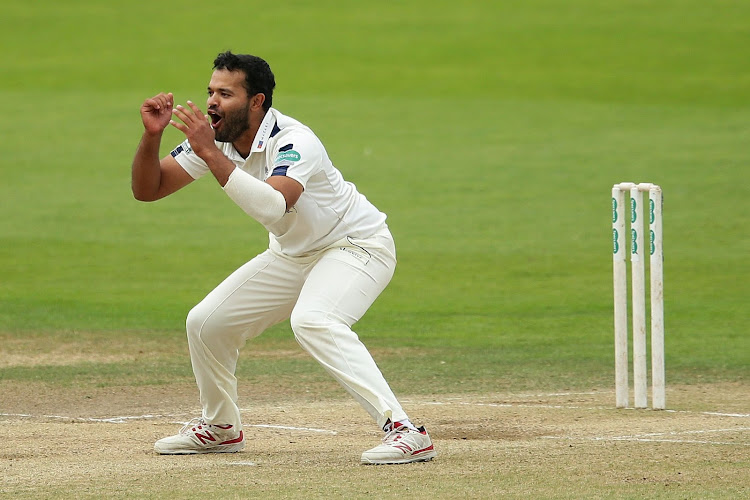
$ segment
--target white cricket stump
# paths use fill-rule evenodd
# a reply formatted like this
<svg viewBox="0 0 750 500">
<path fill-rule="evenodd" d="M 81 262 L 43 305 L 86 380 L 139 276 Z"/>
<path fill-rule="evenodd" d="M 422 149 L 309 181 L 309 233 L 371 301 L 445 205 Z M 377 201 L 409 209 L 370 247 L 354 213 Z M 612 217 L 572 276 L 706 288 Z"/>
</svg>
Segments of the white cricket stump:
<svg viewBox="0 0 750 500">
<path fill-rule="evenodd" d="M 625 182 L 613 185 L 612 192 L 614 315 L 615 379 L 616 407 L 623 408 L 629 407 L 628 306 L 626 245 L 625 192 L 630 193 L 630 239 L 633 347 L 634 408 L 648 408 L 645 260 L 645 252 L 648 247 L 649 258 L 651 339 L 652 409 L 665 409 L 665 378 L 663 300 L 662 192 L 660 186 L 649 183 L 633 183 Z M 648 246 L 644 237 L 644 217 L 643 192 L 649 192 L 649 236 Z"/>
</svg>

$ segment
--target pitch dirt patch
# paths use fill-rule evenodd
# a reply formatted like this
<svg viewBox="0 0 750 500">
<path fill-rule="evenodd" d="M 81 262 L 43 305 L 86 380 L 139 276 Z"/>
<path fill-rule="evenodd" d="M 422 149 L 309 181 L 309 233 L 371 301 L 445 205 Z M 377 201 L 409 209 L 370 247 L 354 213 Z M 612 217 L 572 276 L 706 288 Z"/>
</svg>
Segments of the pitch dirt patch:
<svg viewBox="0 0 750 500">
<path fill-rule="evenodd" d="M 61 339 L 41 341 L 33 335 L 27 338 L 16 338 L 0 333 L 0 368 L 18 367 L 69 366 L 85 363 L 107 363 L 130 362 L 147 359 L 153 359 L 164 356 L 167 349 L 172 348 L 172 344 L 155 340 L 144 341 L 135 350 L 131 339 L 122 339 L 117 336 L 82 332 L 73 332 L 66 337 L 61 334 Z M 187 347 L 182 347 L 179 351 L 185 351 Z"/>
<path fill-rule="evenodd" d="M 209 487 L 213 496 L 227 498 L 440 498 L 544 497 L 560 498 L 644 496 L 654 498 L 740 498 L 750 493 L 750 416 L 746 401 L 748 386 L 741 384 L 673 388 L 668 394 L 670 411 L 614 410 L 612 392 L 414 396 L 401 399 L 415 422 L 426 424 L 439 452 L 434 462 L 392 467 L 359 466 L 359 453 L 378 443 L 381 433 L 360 407 L 348 398 L 320 400 L 285 397 L 280 387 L 274 395 L 242 395 L 247 448 L 239 454 L 177 457 L 157 456 L 152 450 L 154 440 L 176 432 L 182 423 L 198 414 L 197 397 L 193 386 L 87 389 L 88 399 L 74 389 L 52 390 L 40 384 L 19 386 L 2 383 L 0 473 L 3 477 L 2 493 L 24 498 L 56 497 L 69 498 L 190 498 Z M 708 396 L 696 405 L 696 395 Z"/>
</svg>

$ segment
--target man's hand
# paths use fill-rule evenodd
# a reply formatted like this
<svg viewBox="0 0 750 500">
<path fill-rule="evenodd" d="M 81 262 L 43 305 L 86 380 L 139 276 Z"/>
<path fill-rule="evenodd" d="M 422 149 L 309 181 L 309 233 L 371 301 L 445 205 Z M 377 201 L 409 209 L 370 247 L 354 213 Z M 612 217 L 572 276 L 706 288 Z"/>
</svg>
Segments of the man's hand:
<svg viewBox="0 0 750 500">
<path fill-rule="evenodd" d="M 233 162 L 226 157 L 216 145 L 215 140 L 215 133 L 210 124 L 209 120 L 193 102 L 187 101 L 189 108 L 179 105 L 171 111 L 182 123 L 175 120 L 168 122 L 173 126 L 184 133 L 189 142 L 194 153 L 205 161 L 207 165 L 221 186 L 225 186 L 235 166 Z"/>
<path fill-rule="evenodd" d="M 143 124 L 147 133 L 152 135 L 161 134 L 170 122 L 171 118 L 174 99 L 172 93 L 161 93 L 147 100 L 143 104 L 140 109 Z"/>
<path fill-rule="evenodd" d="M 161 93 L 144 101 L 140 109 L 143 124 L 145 129 L 133 160 L 131 174 L 131 185 L 133 194 L 136 199 L 142 201 L 153 201 L 169 195 L 193 181 L 193 179 L 169 153 L 161 161 L 159 157 L 162 134 L 170 122 L 172 114 L 174 98 L 172 93 Z"/>
<path fill-rule="evenodd" d="M 215 144 L 215 133 L 210 124 L 209 120 L 193 102 L 187 101 L 189 109 L 179 105 L 171 111 L 173 114 L 180 119 L 183 123 L 172 120 L 169 123 L 185 134 L 194 152 L 200 157 L 208 162 L 207 156 L 218 151 L 218 149 Z"/>
</svg>

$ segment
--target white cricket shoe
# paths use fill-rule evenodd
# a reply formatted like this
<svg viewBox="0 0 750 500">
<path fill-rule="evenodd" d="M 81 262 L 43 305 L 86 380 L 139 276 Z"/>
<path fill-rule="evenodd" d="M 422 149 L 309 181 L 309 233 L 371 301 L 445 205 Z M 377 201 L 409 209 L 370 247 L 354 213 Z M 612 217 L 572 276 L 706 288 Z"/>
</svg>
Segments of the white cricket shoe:
<svg viewBox="0 0 750 500">
<path fill-rule="evenodd" d="M 416 430 L 402 426 L 387 432 L 381 445 L 364 452 L 361 457 L 361 463 L 378 465 L 387 464 L 401 464 L 424 461 L 429 461 L 436 457 L 437 455 L 431 440 L 423 426 Z"/>
<path fill-rule="evenodd" d="M 202 418 L 198 418 L 189 422 L 180 430 L 179 434 L 158 440 L 153 447 L 158 454 L 191 454 L 214 453 L 232 453 L 241 451 L 244 447 L 244 436 L 241 429 L 238 433 L 232 425 L 218 425 L 206 424 Z"/>
</svg>

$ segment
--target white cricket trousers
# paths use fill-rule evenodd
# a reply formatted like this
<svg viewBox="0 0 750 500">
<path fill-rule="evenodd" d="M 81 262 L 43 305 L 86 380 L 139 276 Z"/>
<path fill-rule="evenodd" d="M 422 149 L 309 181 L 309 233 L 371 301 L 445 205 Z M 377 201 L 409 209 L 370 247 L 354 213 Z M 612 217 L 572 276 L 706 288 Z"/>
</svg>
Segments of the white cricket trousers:
<svg viewBox="0 0 750 500">
<path fill-rule="evenodd" d="M 367 240 L 347 238 L 328 247 L 311 258 L 292 258 L 270 249 L 252 259 L 229 276 L 189 312 L 186 323 L 191 363 L 200 394 L 203 416 L 207 423 L 241 425 L 235 372 L 240 349 L 248 339 L 254 338 L 271 326 L 289 318 L 296 340 L 309 353 L 357 400 L 382 428 L 387 420 L 400 421 L 407 417 L 369 352 L 351 328 L 365 313 L 392 278 L 396 263 L 394 242 L 389 230 L 385 227 Z"/>
</svg>

